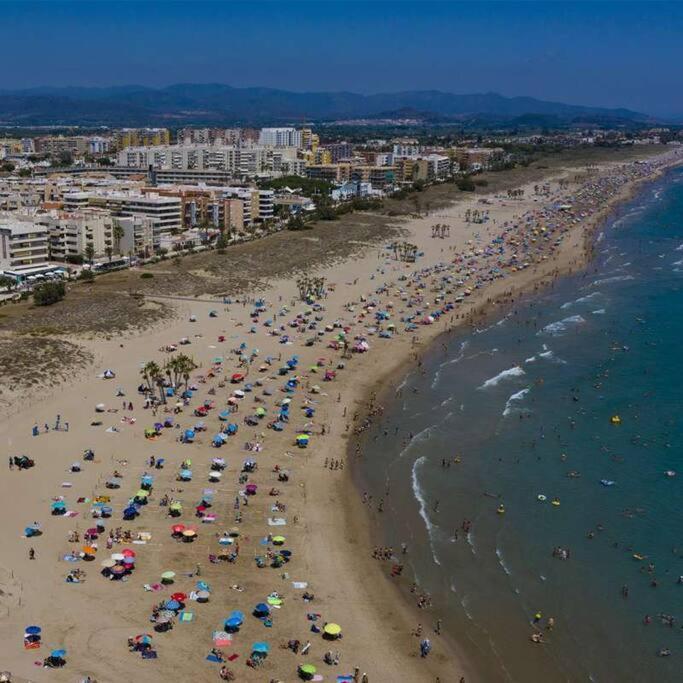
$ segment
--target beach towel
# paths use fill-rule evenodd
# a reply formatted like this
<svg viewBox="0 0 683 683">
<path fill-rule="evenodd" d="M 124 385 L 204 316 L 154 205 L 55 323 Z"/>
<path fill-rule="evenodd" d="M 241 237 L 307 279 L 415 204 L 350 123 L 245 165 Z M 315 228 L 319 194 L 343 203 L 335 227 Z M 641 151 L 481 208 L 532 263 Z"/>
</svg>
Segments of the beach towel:
<svg viewBox="0 0 683 683">
<path fill-rule="evenodd" d="M 232 654 L 226 658 L 230 661 L 232 661 L 231 662 L 236 660 L 239 656 L 238 654 Z"/>
<path fill-rule="evenodd" d="M 157 659 L 158 657 L 157 652 L 152 650 L 146 650 L 141 653 L 142 658 L 145 659 Z"/>
<path fill-rule="evenodd" d="M 351 675 L 337 675 L 337 683 L 352 683 L 353 681 L 353 676 Z"/>
<path fill-rule="evenodd" d="M 180 624 L 181 623 L 187 623 L 192 622 L 194 617 L 194 612 L 182 611 L 178 614 Z"/>
<path fill-rule="evenodd" d="M 222 661 L 221 659 L 212 653 L 211 652 L 208 656 L 207 654 L 206 660 L 212 662 L 216 662 L 218 663 Z"/>
<path fill-rule="evenodd" d="M 293 588 L 298 589 L 306 589 L 308 586 L 308 582 L 303 582 L 293 581 L 292 584 Z"/>
<path fill-rule="evenodd" d="M 268 518 L 268 524 L 271 526 L 282 526 L 286 525 L 286 520 L 283 518 Z"/>
</svg>

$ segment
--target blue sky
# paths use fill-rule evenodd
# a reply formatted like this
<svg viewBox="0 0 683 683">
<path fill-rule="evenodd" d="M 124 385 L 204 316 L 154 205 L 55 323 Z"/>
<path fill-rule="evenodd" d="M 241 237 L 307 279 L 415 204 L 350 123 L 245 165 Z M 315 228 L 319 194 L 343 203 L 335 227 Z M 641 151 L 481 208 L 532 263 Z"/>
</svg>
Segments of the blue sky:
<svg viewBox="0 0 683 683">
<path fill-rule="evenodd" d="M 622 106 L 657 115 L 683 114 L 683 3 L 637 2 L 395 2 L 274 1 L 230 2 L 128 2 L 48 0 L 41 2 L 0 2 L 0 88 L 19 88 L 46 85 L 102 85 L 138 84 L 160 86 L 181 82 L 219 82 L 237 86 L 264 86 L 295 90 L 346 90 L 369 93 L 413 89 L 437 89 L 459 93 L 495 91 L 508 96 L 523 95 L 587 105 Z"/>
</svg>

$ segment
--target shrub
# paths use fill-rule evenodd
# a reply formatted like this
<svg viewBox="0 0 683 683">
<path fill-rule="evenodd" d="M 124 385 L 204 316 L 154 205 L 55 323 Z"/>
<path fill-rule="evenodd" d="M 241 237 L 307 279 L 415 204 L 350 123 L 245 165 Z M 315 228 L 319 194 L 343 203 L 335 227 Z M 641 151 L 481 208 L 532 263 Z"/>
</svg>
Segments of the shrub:
<svg viewBox="0 0 683 683">
<path fill-rule="evenodd" d="M 42 306 L 51 305 L 63 299 L 66 293 L 66 288 L 64 282 L 49 282 L 37 286 L 33 291 L 33 298 L 36 305 Z"/>
<path fill-rule="evenodd" d="M 153 273 L 145 272 L 146 273 L 142 273 L 140 276 L 141 279 L 150 279 L 154 278 L 154 274 Z"/>
<path fill-rule="evenodd" d="M 95 275 L 93 271 L 89 269 L 84 269 L 79 273 L 78 279 L 82 281 L 91 282 L 95 280 Z"/>
<path fill-rule="evenodd" d="M 464 177 L 457 179 L 456 184 L 459 190 L 467 192 L 471 192 L 475 191 L 475 185 L 471 178 L 467 177 Z"/>
</svg>

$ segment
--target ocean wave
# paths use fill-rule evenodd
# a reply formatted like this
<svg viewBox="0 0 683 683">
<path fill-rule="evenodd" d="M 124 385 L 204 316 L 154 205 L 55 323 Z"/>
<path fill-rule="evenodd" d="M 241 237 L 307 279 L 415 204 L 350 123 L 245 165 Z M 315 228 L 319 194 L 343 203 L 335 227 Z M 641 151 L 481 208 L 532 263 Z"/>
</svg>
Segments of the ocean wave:
<svg viewBox="0 0 683 683">
<path fill-rule="evenodd" d="M 573 301 L 562 304 L 560 308 L 564 310 L 573 306 L 576 304 L 586 303 L 589 302 L 596 297 L 602 296 L 601 292 L 596 291 L 586 296 L 577 299 Z"/>
<path fill-rule="evenodd" d="M 398 394 L 407 384 L 408 380 L 408 375 L 406 375 L 406 376 L 402 381 L 396 388 L 396 392 L 394 393 Z"/>
<path fill-rule="evenodd" d="M 502 414 L 505 417 L 512 413 L 514 407 L 513 403 L 520 401 L 529 393 L 530 389 L 528 387 L 524 389 L 511 395 L 507 401 L 504 410 Z"/>
<path fill-rule="evenodd" d="M 598 309 L 591 312 L 594 315 L 604 315 L 606 311 L 605 310 L 603 307 L 602 309 Z"/>
<path fill-rule="evenodd" d="M 478 389 L 485 389 L 497 386 L 502 381 L 510 378 L 522 376 L 526 374 L 524 370 L 519 366 L 513 366 L 512 368 L 502 371 L 497 375 L 485 381 Z"/>
<path fill-rule="evenodd" d="M 459 362 L 464 359 L 464 352 L 470 343 L 466 340 L 461 343 L 459 352 L 458 356 L 443 363 L 439 366 L 434 376 L 434 378 L 431 384 L 431 388 L 435 389 L 438 384 L 440 380 L 441 374 L 442 369 L 450 365 L 455 364 Z"/>
<path fill-rule="evenodd" d="M 472 532 L 468 532 L 465 537 L 467 542 L 471 549 L 472 553 L 472 554 L 477 555 L 477 551 L 475 546 L 474 541 L 472 534 Z"/>
<path fill-rule="evenodd" d="M 505 562 L 502 552 L 498 547 L 495 552 L 498 558 L 498 562 L 501 567 L 505 573 L 509 576 L 511 575 L 511 571 Z"/>
<path fill-rule="evenodd" d="M 671 264 L 675 266 L 679 266 L 683 265 L 683 259 L 680 260 L 676 261 Z"/>
<path fill-rule="evenodd" d="M 623 281 L 634 280 L 635 278 L 631 275 L 620 275 L 596 280 L 585 287 L 590 288 L 616 282 Z"/>
<path fill-rule="evenodd" d="M 551 323 L 542 328 L 536 335 L 548 334 L 552 336 L 558 336 L 567 331 L 570 326 L 579 325 L 586 322 L 584 318 L 580 315 L 573 315 L 562 320 Z"/>
<path fill-rule="evenodd" d="M 532 356 L 530 357 L 525 359 L 525 364 L 528 363 L 532 363 L 536 361 L 536 356 Z"/>
<path fill-rule="evenodd" d="M 431 522 L 427 513 L 427 505 L 422 488 L 420 486 L 418 478 L 418 470 L 426 461 L 426 456 L 421 456 L 414 462 L 411 473 L 412 489 L 419 506 L 419 513 L 423 520 L 427 529 L 432 556 L 436 565 L 441 565 L 434 548 L 433 535 L 435 527 Z"/>
<path fill-rule="evenodd" d="M 676 248 L 675 250 L 678 251 L 683 251 L 683 243 L 681 244 L 677 247 Z"/>
</svg>

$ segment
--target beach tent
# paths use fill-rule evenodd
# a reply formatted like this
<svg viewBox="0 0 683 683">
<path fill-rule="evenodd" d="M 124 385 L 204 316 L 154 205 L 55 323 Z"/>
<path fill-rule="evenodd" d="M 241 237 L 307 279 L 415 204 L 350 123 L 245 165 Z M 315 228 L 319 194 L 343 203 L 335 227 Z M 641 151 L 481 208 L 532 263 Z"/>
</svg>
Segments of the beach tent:
<svg viewBox="0 0 683 683">
<path fill-rule="evenodd" d="M 259 603 L 254 607 L 253 614 L 258 618 L 267 617 L 270 613 L 270 609 L 268 605 L 264 603 Z"/>
</svg>

